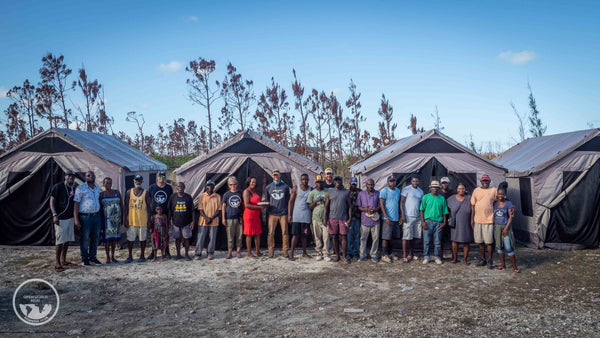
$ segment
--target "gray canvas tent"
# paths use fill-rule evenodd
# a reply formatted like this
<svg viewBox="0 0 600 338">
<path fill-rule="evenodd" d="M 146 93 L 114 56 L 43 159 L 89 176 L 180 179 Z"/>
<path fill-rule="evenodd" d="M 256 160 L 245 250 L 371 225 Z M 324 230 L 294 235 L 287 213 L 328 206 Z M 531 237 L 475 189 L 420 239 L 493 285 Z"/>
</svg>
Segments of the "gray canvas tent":
<svg viewBox="0 0 600 338">
<path fill-rule="evenodd" d="M 570 250 L 588 247 L 599 247 L 600 240 L 600 129 L 591 129 L 527 139 L 516 145 L 493 160 L 509 169 L 507 180 L 509 187 L 508 196 L 513 202 L 518 210 L 514 230 L 516 238 L 540 248 L 544 246 L 553 248 Z"/>
<path fill-rule="evenodd" d="M 65 170 L 74 170 L 82 180 L 86 171 L 91 170 L 95 172 L 99 186 L 103 177 L 112 177 L 113 187 L 119 189 L 123 193 L 133 185 L 133 177 L 138 174 L 143 175 L 145 187 L 155 181 L 157 170 L 167 170 L 166 165 L 147 156 L 114 136 L 67 129 L 49 129 L 0 156 L 0 244 L 9 245 L 53 245 L 53 229 L 49 206 L 50 189 L 55 183 L 63 181 Z"/>
<path fill-rule="evenodd" d="M 264 186 L 272 182 L 271 173 L 272 169 L 279 169 L 283 179 L 290 187 L 294 184 L 299 184 L 301 174 L 305 173 L 309 175 L 310 182 L 314 182 L 315 176 L 321 172 L 322 168 L 317 164 L 262 135 L 251 130 L 246 130 L 239 133 L 226 142 L 213 149 L 208 153 L 200 156 L 186 163 L 176 170 L 177 180 L 186 183 L 186 191 L 196 198 L 204 189 L 207 180 L 212 180 L 216 182 L 215 190 L 222 195 L 227 190 L 226 179 L 230 176 L 236 176 L 240 182 L 240 188 L 244 188 L 244 180 L 251 175 L 257 177 L 258 183 L 257 190 L 261 193 Z"/>
<path fill-rule="evenodd" d="M 492 184 L 497 184 L 504 180 L 506 170 L 502 166 L 482 157 L 439 131 L 434 129 L 404 138 L 386 147 L 364 160 L 356 163 L 349 168 L 352 174 L 358 177 L 362 185 L 368 177 L 374 179 L 376 189 L 380 189 L 386 185 L 386 179 L 391 173 L 398 177 L 397 185 L 402 186 L 408 184 L 411 176 L 416 174 L 420 177 L 421 187 L 426 188 L 432 180 L 438 180 L 445 176 L 450 177 L 454 187 L 459 182 L 464 183 L 468 192 L 472 191 L 476 187 L 481 175 L 488 174 L 492 180 Z"/>
</svg>

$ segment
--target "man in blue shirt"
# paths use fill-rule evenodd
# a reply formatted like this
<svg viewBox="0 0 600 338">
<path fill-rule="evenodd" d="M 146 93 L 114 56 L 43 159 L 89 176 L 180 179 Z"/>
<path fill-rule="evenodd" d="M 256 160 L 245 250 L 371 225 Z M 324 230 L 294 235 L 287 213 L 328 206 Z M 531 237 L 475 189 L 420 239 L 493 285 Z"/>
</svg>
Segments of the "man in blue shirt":
<svg viewBox="0 0 600 338">
<path fill-rule="evenodd" d="M 99 186 L 95 184 L 95 175 L 93 171 L 88 171 L 85 176 L 86 183 L 78 186 L 75 191 L 74 198 L 74 222 L 75 228 L 80 229 L 81 233 L 80 242 L 80 249 L 83 266 L 98 265 L 102 264 L 96 257 L 98 243 L 101 227 L 101 221 L 99 213 L 100 207 L 99 196 L 101 192 Z"/>
<path fill-rule="evenodd" d="M 400 190 L 396 186 L 396 179 L 394 175 L 389 175 L 387 182 L 387 186 L 381 190 L 379 198 L 380 202 L 380 206 L 383 216 L 383 222 L 381 235 L 382 239 L 382 261 L 392 263 L 392 258 L 391 254 L 392 248 L 392 240 L 399 237 L 400 230 L 399 225 L 399 203 L 401 195 Z"/>
</svg>

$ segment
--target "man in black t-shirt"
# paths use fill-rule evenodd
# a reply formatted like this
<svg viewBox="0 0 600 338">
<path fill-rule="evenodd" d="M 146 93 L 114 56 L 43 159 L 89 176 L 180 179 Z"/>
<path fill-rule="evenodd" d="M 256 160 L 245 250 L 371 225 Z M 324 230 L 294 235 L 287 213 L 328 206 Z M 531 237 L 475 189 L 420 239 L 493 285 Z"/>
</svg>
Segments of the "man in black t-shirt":
<svg viewBox="0 0 600 338">
<path fill-rule="evenodd" d="M 169 199 L 173 193 L 173 189 L 170 185 L 166 183 L 166 171 L 161 171 L 157 173 L 157 182 L 153 184 L 149 187 L 148 191 L 152 200 L 151 207 L 151 215 L 153 215 L 157 212 L 155 210 L 157 205 L 162 205 L 163 210 L 167 210 L 167 203 Z M 167 245 L 165 252 L 165 257 L 170 258 L 169 248 Z M 154 253 L 152 252 L 148 259 L 150 260 L 154 258 Z"/>
<path fill-rule="evenodd" d="M 241 253 L 243 229 L 243 213 L 244 207 L 241 193 L 238 189 L 238 182 L 237 178 L 232 176 L 228 178 L 229 191 L 224 194 L 222 198 L 222 223 L 226 226 L 228 249 L 228 254 L 226 258 L 229 259 L 232 257 L 232 251 L 235 243 L 238 258 L 242 258 Z"/>
<path fill-rule="evenodd" d="M 72 263 L 66 261 L 67 252 L 70 241 L 74 241 L 74 214 L 73 210 L 74 204 L 73 200 L 75 189 L 78 185 L 74 182 L 75 178 L 75 174 L 72 170 L 65 173 L 65 178 L 64 182 L 58 183 L 52 187 L 50 201 L 50 208 L 52 215 L 55 232 L 56 256 L 55 270 L 58 272 L 64 271 L 64 266 L 72 265 Z"/>
<path fill-rule="evenodd" d="M 168 219 L 171 224 L 171 236 L 175 239 L 177 254 L 176 259 L 180 259 L 183 258 L 180 253 L 182 238 L 184 244 L 186 260 L 192 260 L 188 253 L 189 251 L 189 244 L 194 226 L 195 213 L 193 200 L 191 196 L 185 192 L 185 185 L 182 181 L 177 184 L 177 193 L 171 196 L 168 201 L 167 206 Z"/>
</svg>

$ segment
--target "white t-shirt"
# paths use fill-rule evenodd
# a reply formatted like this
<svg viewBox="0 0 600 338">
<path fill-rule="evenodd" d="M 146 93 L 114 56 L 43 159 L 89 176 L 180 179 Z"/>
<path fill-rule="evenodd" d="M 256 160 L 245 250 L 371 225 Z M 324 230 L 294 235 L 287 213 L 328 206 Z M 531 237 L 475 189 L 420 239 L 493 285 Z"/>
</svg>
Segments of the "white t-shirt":
<svg viewBox="0 0 600 338">
<path fill-rule="evenodd" d="M 413 185 L 409 185 L 404 187 L 401 192 L 401 196 L 404 196 L 406 198 L 405 205 L 405 216 L 410 217 L 420 217 L 420 211 L 419 211 L 421 200 L 424 195 L 423 191 L 418 187 L 416 189 L 411 186 Z"/>
</svg>

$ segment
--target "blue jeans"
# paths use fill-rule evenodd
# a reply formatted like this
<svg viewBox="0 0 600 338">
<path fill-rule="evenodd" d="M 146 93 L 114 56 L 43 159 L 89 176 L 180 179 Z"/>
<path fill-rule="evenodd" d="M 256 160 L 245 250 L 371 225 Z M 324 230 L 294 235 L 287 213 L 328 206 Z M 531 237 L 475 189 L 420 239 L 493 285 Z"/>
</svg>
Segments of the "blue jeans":
<svg viewBox="0 0 600 338">
<path fill-rule="evenodd" d="M 209 237 L 209 243 L 207 249 L 207 254 L 214 254 L 215 249 L 216 239 L 217 230 L 218 226 L 199 226 L 198 235 L 196 246 L 195 255 L 197 256 L 201 256 L 203 248 L 207 234 Z"/>
<path fill-rule="evenodd" d="M 497 247 L 497 253 L 502 254 L 502 253 L 506 253 L 508 256 L 512 256 L 515 255 L 514 249 L 512 248 L 512 244 L 509 236 L 504 236 L 506 237 L 502 237 L 503 247 Z"/>
<path fill-rule="evenodd" d="M 101 222 L 100 215 L 98 214 L 94 216 L 82 215 L 79 216 L 81 225 L 80 250 L 82 261 L 91 260 L 96 259 L 97 248 L 100 235 L 101 226 Z"/>
<path fill-rule="evenodd" d="M 441 241 L 442 236 L 442 232 L 439 232 L 438 230 L 440 226 L 440 222 L 437 222 L 430 219 L 426 219 L 425 221 L 427 225 L 428 230 L 423 229 L 424 259 L 430 259 L 430 243 L 433 236 L 434 244 L 434 259 L 440 259 Z"/>
<path fill-rule="evenodd" d="M 347 255 L 358 255 L 359 253 L 361 229 L 360 219 L 355 219 L 350 222 L 350 225 L 348 235 L 348 246 Z"/>
</svg>

